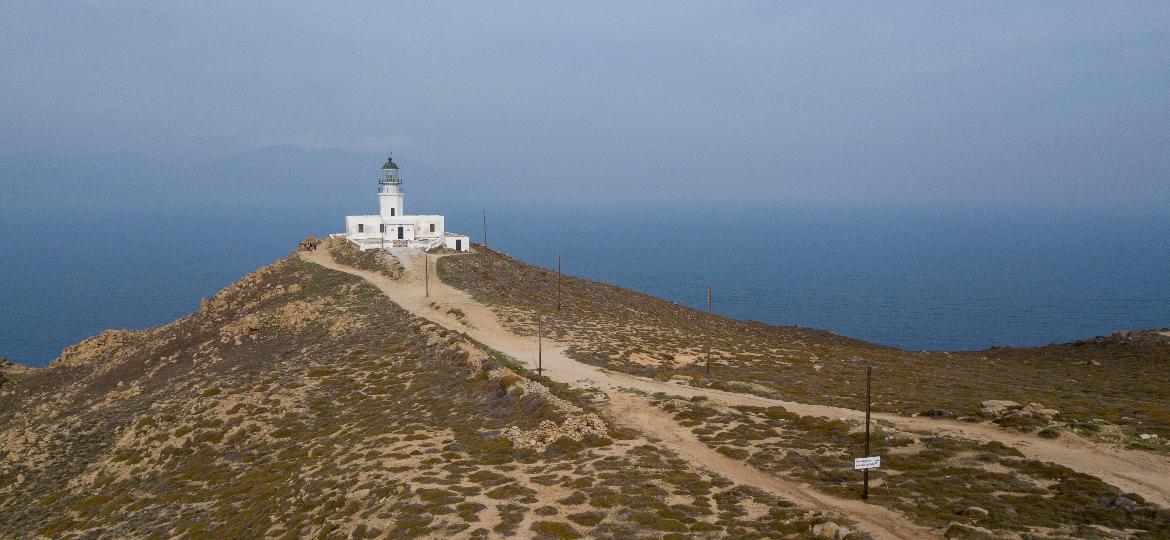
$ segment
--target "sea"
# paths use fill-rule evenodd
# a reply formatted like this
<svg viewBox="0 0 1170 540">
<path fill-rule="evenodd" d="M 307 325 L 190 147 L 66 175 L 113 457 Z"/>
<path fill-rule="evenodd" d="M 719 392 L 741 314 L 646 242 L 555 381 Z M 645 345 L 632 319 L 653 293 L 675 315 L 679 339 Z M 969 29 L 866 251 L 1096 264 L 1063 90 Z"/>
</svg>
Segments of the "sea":
<svg viewBox="0 0 1170 540">
<path fill-rule="evenodd" d="M 491 207 L 458 204 L 445 208 L 449 228 L 483 242 L 485 215 L 488 245 L 527 262 L 553 269 L 560 253 L 564 273 L 629 288 L 705 310 L 709 286 L 717 313 L 772 324 L 811 327 L 909 350 L 973 350 L 997 345 L 1030 346 L 1081 339 L 1123 330 L 1170 326 L 1170 213 L 1010 208 L 855 208 L 751 205 L 584 208 L 570 205 Z M 258 204 L 100 206 L 55 213 L 41 208 L 7 208 L 0 218 L 4 246 L 0 255 L 0 355 L 21 363 L 44 366 L 67 346 L 109 328 L 144 328 L 168 322 L 198 309 L 200 301 L 257 268 L 287 255 L 303 237 L 340 232 L 347 208 L 338 203 L 286 205 L 271 201 Z"/>
</svg>

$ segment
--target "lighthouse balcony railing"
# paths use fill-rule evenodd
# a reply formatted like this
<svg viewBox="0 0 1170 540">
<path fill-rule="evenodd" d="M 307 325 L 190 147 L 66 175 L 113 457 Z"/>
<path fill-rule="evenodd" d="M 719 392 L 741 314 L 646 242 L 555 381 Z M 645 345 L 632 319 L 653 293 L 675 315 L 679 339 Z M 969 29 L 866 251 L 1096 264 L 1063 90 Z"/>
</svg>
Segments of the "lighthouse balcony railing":
<svg viewBox="0 0 1170 540">
<path fill-rule="evenodd" d="M 405 193 L 398 184 L 392 184 L 393 188 L 385 185 L 379 188 L 379 194 L 400 194 Z"/>
</svg>

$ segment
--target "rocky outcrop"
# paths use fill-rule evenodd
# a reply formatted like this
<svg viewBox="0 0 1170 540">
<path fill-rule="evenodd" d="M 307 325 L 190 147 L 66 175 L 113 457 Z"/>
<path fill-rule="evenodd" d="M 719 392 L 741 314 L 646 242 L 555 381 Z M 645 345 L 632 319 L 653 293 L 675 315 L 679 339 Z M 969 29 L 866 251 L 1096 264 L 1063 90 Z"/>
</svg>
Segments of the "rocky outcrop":
<svg viewBox="0 0 1170 540">
<path fill-rule="evenodd" d="M 981 403 L 982 414 L 989 419 L 994 419 L 999 418 L 1013 411 L 1020 409 L 1021 405 L 1015 401 L 1005 400 L 986 400 Z"/>
<path fill-rule="evenodd" d="M 1023 406 L 1016 402 L 1007 400 L 988 400 L 981 403 L 982 413 L 984 417 L 1001 426 L 1016 428 L 1026 432 L 1034 429 L 1047 427 L 1061 412 L 1057 410 L 1045 407 L 1039 403 L 1033 403 Z"/>
<path fill-rule="evenodd" d="M 70 366 L 87 364 L 100 359 L 115 360 L 119 357 L 127 355 L 132 348 L 128 347 L 137 332 L 129 330 L 106 330 L 95 336 L 82 341 L 63 350 L 61 356 L 54 360 L 51 365 L 61 365 Z M 109 358 L 112 353 L 115 358 Z"/>
<path fill-rule="evenodd" d="M 537 429 L 528 431 L 523 431 L 514 426 L 508 429 L 505 435 L 512 443 L 515 448 L 522 449 L 531 449 L 540 452 L 564 437 L 576 442 L 582 441 L 589 437 L 607 437 L 607 428 L 604 422 L 598 415 L 590 413 L 585 415 L 570 416 L 559 425 L 549 420 L 543 421 Z"/>
</svg>

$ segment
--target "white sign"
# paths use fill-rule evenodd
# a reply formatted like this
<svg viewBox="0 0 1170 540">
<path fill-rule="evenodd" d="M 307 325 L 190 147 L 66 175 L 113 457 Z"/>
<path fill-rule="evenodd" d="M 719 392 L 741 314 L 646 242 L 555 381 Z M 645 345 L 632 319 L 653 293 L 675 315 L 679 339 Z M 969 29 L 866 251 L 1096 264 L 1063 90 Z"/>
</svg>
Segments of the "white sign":
<svg viewBox="0 0 1170 540">
<path fill-rule="evenodd" d="M 855 470 L 859 470 L 875 468 L 879 468 L 881 457 L 879 456 L 873 456 L 871 457 L 855 458 L 854 466 Z"/>
</svg>

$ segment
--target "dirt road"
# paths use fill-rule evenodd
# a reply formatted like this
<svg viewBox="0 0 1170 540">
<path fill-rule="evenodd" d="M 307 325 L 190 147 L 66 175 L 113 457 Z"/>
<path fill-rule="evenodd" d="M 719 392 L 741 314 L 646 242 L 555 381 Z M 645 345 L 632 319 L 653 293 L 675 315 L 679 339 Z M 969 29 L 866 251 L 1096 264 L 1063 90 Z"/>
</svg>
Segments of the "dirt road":
<svg viewBox="0 0 1170 540">
<path fill-rule="evenodd" d="M 829 496 L 806 485 L 775 477 L 716 452 L 695 438 L 692 433 L 649 404 L 647 399 L 620 391 L 626 387 L 649 393 L 661 392 L 686 397 L 702 395 L 729 405 L 780 406 L 798 414 L 862 420 L 863 412 L 850 409 L 775 400 L 747 394 L 692 387 L 625 375 L 578 362 L 565 355 L 567 345 L 545 338 L 542 356 L 544 375 L 562 383 L 596 387 L 611 397 L 610 411 L 615 418 L 655 438 L 680 455 L 733 480 L 779 494 L 803 507 L 836 511 L 856 521 L 865 530 L 879 538 L 914 538 L 937 537 L 940 533 L 920 527 L 898 513 L 876 505 Z M 899 429 L 936 433 L 983 441 L 999 441 L 1020 450 L 1028 457 L 1052 462 L 1095 476 L 1126 491 L 1137 493 L 1152 502 L 1170 508 L 1170 459 L 1148 453 L 1115 448 L 1068 434 L 1054 441 L 989 425 L 880 414 L 874 418 L 894 423 Z M 299 253 L 305 260 L 361 277 L 378 287 L 388 298 L 414 314 L 465 333 L 486 345 L 536 367 L 537 343 L 532 337 L 519 336 L 504 328 L 494 312 L 462 291 L 441 283 L 434 273 L 434 255 L 429 262 L 429 297 L 425 290 L 422 255 L 401 251 L 395 253 L 407 271 L 400 281 L 335 263 L 326 250 Z M 462 318 L 447 312 L 452 307 L 460 308 Z"/>
</svg>

